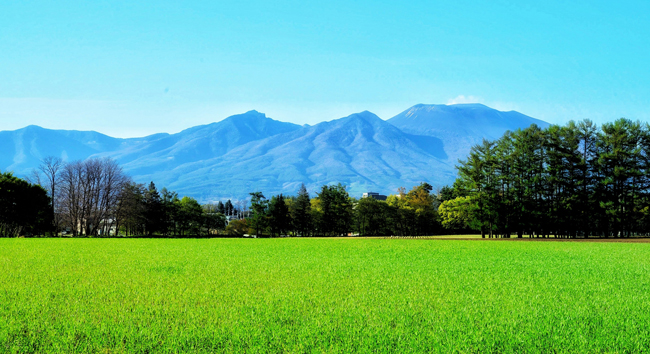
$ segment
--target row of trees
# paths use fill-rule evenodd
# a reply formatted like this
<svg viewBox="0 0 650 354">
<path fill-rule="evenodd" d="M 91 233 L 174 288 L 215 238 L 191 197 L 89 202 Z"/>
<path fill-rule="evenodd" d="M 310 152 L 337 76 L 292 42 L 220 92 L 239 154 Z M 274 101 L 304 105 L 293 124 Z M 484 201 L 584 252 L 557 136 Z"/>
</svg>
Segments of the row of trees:
<svg viewBox="0 0 650 354">
<path fill-rule="evenodd" d="M 458 168 L 459 176 L 439 209 L 443 225 L 450 228 L 465 227 L 480 231 L 483 235 L 509 237 L 514 233 L 519 237 L 528 234 L 543 238 L 553 234 L 557 237 L 621 236 L 626 237 L 637 234 L 645 234 L 650 228 L 650 126 L 625 119 L 620 119 L 612 123 L 603 124 L 600 128 L 589 120 L 541 129 L 534 125 L 526 129 L 507 133 L 497 141 L 486 141 L 472 148 L 467 160 L 461 162 Z"/>
<path fill-rule="evenodd" d="M 274 236 L 286 235 L 303 236 L 342 236 L 353 234 L 373 236 L 380 235 L 427 235 L 439 233 L 442 229 L 437 217 L 438 197 L 432 193 L 432 187 L 425 182 L 407 192 L 404 188 L 400 188 L 397 194 L 389 196 L 386 201 L 369 198 L 357 199 L 350 197 L 345 187 L 340 184 L 322 186 L 316 197 L 311 198 L 303 184 L 297 195 L 288 197 L 281 194 L 268 199 L 260 192 L 251 193 L 251 215 L 242 230 L 248 229 L 251 234 Z"/>
<path fill-rule="evenodd" d="M 223 212 L 215 204 L 200 205 L 194 198 L 188 197 L 179 198 L 177 193 L 171 192 L 164 188 L 159 192 L 152 181 L 146 189 L 142 184 L 130 182 L 123 186 L 115 211 L 117 230 L 123 230 L 125 236 L 135 235 L 158 236 L 208 236 L 216 234 L 226 228 L 226 218 Z"/>
<path fill-rule="evenodd" d="M 202 236 L 213 235 L 226 228 L 226 215 L 233 217 L 243 217 L 246 211 L 244 206 L 237 207 L 229 200 L 225 203 L 201 205 L 194 199 L 189 197 L 178 198 L 177 193 L 163 189 L 159 192 L 153 182 L 147 187 L 134 183 L 113 159 L 91 159 L 66 163 L 56 157 L 47 157 L 30 177 L 31 184 L 7 174 L 3 175 L 3 181 L 8 180 L 29 190 L 42 191 L 42 199 L 23 193 L 15 198 L 27 204 L 33 204 L 41 208 L 45 205 L 48 212 L 38 214 L 38 222 L 22 222 L 20 218 L 35 217 L 33 212 L 17 208 L 11 198 L 5 196 L 7 189 L 0 185 L 0 208 L 4 208 L 2 212 L 2 235 L 42 234 L 46 232 L 52 234 L 69 233 L 73 236 L 98 236 L 123 234 L 127 236 L 137 235 L 156 236 Z M 13 213 L 3 212 L 11 209 Z"/>
<path fill-rule="evenodd" d="M 438 197 L 432 193 L 432 187 L 424 183 L 407 192 L 403 187 L 385 201 L 368 198 L 356 199 L 351 197 L 343 185 L 324 185 L 313 199 L 303 184 L 296 196 L 277 195 L 267 200 L 261 192 L 251 193 L 250 210 L 246 203 L 229 201 L 202 205 L 190 197 L 179 198 L 178 194 L 163 188 L 160 192 L 152 181 L 148 186 L 133 182 L 115 161 L 108 159 L 91 159 L 66 163 L 57 158 L 47 157 L 30 178 L 32 184 L 4 173 L 0 189 L 0 205 L 2 214 L 0 235 L 11 236 L 48 233 L 52 235 L 65 234 L 94 237 L 112 235 L 161 237 L 178 236 L 203 236 L 220 235 L 241 236 L 248 234 L 263 236 L 340 236 L 352 234 L 365 235 L 422 235 L 438 233 L 442 230 L 437 218 Z M 23 191 L 11 196 L 7 194 L 9 190 Z M 6 188 L 8 182 L 19 187 Z"/>
</svg>

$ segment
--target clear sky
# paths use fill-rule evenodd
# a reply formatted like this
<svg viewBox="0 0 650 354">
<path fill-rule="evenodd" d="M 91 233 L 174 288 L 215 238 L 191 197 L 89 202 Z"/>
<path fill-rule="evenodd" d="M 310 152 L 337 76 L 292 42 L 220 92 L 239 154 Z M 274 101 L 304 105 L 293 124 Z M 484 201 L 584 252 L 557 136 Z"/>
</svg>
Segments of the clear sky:
<svg viewBox="0 0 650 354">
<path fill-rule="evenodd" d="M 195 125 L 218 121 L 230 115 L 256 109 L 275 119 L 302 124 L 313 124 L 367 109 L 387 119 L 417 103 L 479 102 L 501 110 L 513 110 L 557 124 L 573 119 L 590 118 L 599 123 L 622 117 L 650 121 L 650 1 L 337 1 L 101 1 L 52 1 L 6 0 L 0 2 L 0 130 L 13 130 L 30 124 L 59 129 L 95 130 L 118 137 L 140 136 L 157 132 L 176 132 Z"/>
</svg>

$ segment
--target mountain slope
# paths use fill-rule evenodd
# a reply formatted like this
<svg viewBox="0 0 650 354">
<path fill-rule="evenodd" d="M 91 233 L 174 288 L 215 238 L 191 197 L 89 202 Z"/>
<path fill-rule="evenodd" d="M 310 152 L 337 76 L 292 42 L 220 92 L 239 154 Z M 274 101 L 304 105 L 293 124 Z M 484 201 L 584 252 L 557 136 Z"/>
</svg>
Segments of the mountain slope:
<svg viewBox="0 0 650 354">
<path fill-rule="evenodd" d="M 266 117 L 263 113 L 254 111 L 229 117 L 219 122 L 190 128 L 173 135 L 169 135 L 157 140 L 135 145 L 130 148 L 98 155 L 112 157 L 122 164 L 125 170 L 135 176 L 167 171 L 184 164 L 205 160 L 220 156 L 238 146 L 267 137 L 300 129 L 299 125 L 277 121 Z"/>
<path fill-rule="evenodd" d="M 301 183 L 305 183 L 311 191 L 316 191 L 322 184 L 341 183 L 347 185 L 354 196 L 369 190 L 393 192 L 400 186 L 409 187 L 424 181 L 434 184 L 446 183 L 454 177 L 453 167 L 443 161 L 446 157 L 439 141 L 434 138 L 416 139 L 382 120 L 370 112 L 362 112 L 347 117 L 249 143 L 236 148 L 221 157 L 181 166 L 165 174 L 153 174 L 145 177 L 162 180 L 174 189 L 192 195 L 200 195 L 204 199 L 212 195 L 241 197 L 242 190 L 245 194 L 259 189 L 268 195 L 282 192 L 294 194 Z"/>
</svg>

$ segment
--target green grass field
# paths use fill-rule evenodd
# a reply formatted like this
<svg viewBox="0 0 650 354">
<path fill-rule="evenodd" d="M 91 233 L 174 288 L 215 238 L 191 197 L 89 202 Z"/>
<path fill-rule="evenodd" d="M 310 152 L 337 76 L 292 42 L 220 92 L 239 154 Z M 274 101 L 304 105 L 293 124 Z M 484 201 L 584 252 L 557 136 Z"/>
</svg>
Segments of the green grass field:
<svg viewBox="0 0 650 354">
<path fill-rule="evenodd" d="M 0 239 L 0 352 L 352 352 L 648 352 L 650 347 L 650 244 L 570 242 L 499 242 L 436 240 L 358 239 L 206 239 L 172 240 L 150 239 Z"/>
</svg>

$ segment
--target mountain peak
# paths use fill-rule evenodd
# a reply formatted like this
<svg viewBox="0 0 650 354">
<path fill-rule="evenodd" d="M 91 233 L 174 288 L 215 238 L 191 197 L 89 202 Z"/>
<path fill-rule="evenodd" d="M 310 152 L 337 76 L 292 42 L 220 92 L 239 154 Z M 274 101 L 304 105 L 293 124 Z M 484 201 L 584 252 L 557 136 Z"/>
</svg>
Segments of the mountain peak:
<svg viewBox="0 0 650 354">
<path fill-rule="evenodd" d="M 244 113 L 233 115 L 225 119 L 226 121 L 231 120 L 256 120 L 271 119 L 266 116 L 266 114 L 259 112 L 255 110 L 251 110 Z"/>
<path fill-rule="evenodd" d="M 364 111 L 352 114 L 347 117 L 343 118 L 346 119 L 359 119 L 370 122 L 379 120 L 383 121 L 383 120 L 373 113 L 369 111 L 366 110 Z"/>
<path fill-rule="evenodd" d="M 262 113 L 256 110 L 249 110 L 249 111 L 242 113 L 235 114 L 227 117 L 223 120 L 228 120 L 246 118 L 267 118 L 265 113 Z"/>
<path fill-rule="evenodd" d="M 459 103 L 455 104 L 445 105 L 445 106 L 454 108 L 463 109 L 478 109 L 493 110 L 497 110 L 480 103 Z"/>
<path fill-rule="evenodd" d="M 226 118 L 222 122 L 230 124 L 241 125 L 241 124 L 254 126 L 267 124 L 267 122 L 281 122 L 276 121 L 271 118 L 267 117 L 266 114 L 259 112 L 255 110 L 251 110 L 244 113 L 233 115 Z"/>
<path fill-rule="evenodd" d="M 506 130 L 514 130 L 536 124 L 542 128 L 548 126 L 548 123 L 527 116 L 515 111 L 503 112 L 478 103 L 468 104 L 440 105 L 428 105 L 420 104 L 412 107 L 392 118 L 387 121 L 405 132 L 412 134 L 423 135 L 439 138 L 444 142 L 445 146 L 457 146 L 456 151 L 451 153 L 452 158 L 464 158 L 469 151 L 469 147 L 479 142 L 484 138 L 491 139 L 498 139 Z"/>
<path fill-rule="evenodd" d="M 418 111 L 422 110 L 429 111 L 433 111 L 437 110 L 444 111 L 463 111 L 480 109 L 481 110 L 485 110 L 498 111 L 481 103 L 457 103 L 455 104 L 419 104 L 415 105 L 406 111 Z"/>
<path fill-rule="evenodd" d="M 257 110 L 251 110 L 239 115 L 242 116 L 253 116 L 266 117 L 265 113 L 258 112 Z"/>
</svg>

